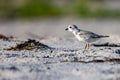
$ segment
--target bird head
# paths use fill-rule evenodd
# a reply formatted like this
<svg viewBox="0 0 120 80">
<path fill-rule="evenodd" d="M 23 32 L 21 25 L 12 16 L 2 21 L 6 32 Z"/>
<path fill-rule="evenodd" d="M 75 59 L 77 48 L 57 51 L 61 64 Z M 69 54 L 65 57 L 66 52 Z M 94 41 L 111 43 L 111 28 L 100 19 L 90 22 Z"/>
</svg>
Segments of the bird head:
<svg viewBox="0 0 120 80">
<path fill-rule="evenodd" d="M 68 25 L 68 27 L 64 30 L 67 30 L 71 32 L 77 31 L 81 30 L 75 25 Z"/>
</svg>

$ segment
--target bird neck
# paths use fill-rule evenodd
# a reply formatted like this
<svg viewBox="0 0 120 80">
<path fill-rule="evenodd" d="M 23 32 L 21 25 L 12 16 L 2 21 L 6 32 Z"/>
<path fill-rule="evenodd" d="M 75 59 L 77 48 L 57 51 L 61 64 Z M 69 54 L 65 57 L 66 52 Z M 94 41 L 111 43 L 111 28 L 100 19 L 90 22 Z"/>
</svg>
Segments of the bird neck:
<svg viewBox="0 0 120 80">
<path fill-rule="evenodd" d="M 80 29 L 77 29 L 73 31 L 74 36 L 75 35 L 79 32 L 80 32 Z"/>
</svg>

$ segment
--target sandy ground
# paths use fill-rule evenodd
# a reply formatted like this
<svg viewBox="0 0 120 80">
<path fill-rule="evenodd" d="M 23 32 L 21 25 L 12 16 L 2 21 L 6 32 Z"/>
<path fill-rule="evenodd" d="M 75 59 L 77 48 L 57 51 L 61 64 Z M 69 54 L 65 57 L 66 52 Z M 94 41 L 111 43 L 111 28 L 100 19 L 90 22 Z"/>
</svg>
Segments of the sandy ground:
<svg viewBox="0 0 120 80">
<path fill-rule="evenodd" d="M 120 78 L 120 63 L 118 59 L 120 59 L 120 47 L 97 47 L 91 46 L 89 50 L 84 53 L 83 54 L 84 43 L 80 42 L 73 37 L 70 32 L 65 32 L 64 29 L 69 24 L 77 24 L 81 26 L 81 28 L 103 34 L 107 34 L 111 36 L 111 37 L 97 41 L 96 43 L 106 43 L 104 42 L 116 43 L 116 44 L 120 43 L 120 35 L 119 37 L 120 31 L 120 25 L 119 21 L 110 21 L 97 20 L 99 21 L 93 20 L 83 21 L 75 19 L 76 20 L 69 19 L 65 19 L 65 21 L 61 20 L 52 20 L 42 21 L 22 22 L 15 22 L 1 23 L 0 32 L 4 34 L 9 35 L 17 36 L 19 38 L 15 39 L 17 41 L 8 41 L 0 40 L 0 80 L 95 80 L 119 80 Z M 40 41 L 40 42 L 49 46 L 51 46 L 47 49 L 42 49 L 44 50 L 38 49 L 40 48 L 31 51 L 27 50 L 23 50 L 19 51 L 20 50 L 12 51 L 14 50 L 8 51 L 3 48 L 8 48 L 16 45 L 16 43 L 18 44 L 28 39 L 29 38 L 33 38 Z M 111 59 L 115 59 L 115 61 L 108 61 Z M 29 33 L 35 34 L 38 36 L 34 36 Z"/>
</svg>

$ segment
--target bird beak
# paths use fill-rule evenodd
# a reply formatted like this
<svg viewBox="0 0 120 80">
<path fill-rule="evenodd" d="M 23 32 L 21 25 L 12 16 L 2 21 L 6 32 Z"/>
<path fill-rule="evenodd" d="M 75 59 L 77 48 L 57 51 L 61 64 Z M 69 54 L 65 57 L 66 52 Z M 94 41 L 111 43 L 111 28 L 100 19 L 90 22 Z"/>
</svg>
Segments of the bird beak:
<svg viewBox="0 0 120 80">
<path fill-rule="evenodd" d="M 67 30 L 68 30 L 68 28 L 64 29 Z"/>
</svg>

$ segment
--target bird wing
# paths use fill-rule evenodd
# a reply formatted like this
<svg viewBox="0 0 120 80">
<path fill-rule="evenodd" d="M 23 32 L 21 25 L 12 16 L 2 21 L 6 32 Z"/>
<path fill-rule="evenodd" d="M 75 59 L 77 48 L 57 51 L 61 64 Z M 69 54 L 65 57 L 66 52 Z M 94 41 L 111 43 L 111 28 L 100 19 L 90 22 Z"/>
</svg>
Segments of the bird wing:
<svg viewBox="0 0 120 80">
<path fill-rule="evenodd" d="M 88 31 L 80 31 L 79 33 L 80 37 L 84 37 L 85 39 L 92 38 L 100 38 L 101 36 L 92 32 Z"/>
</svg>

